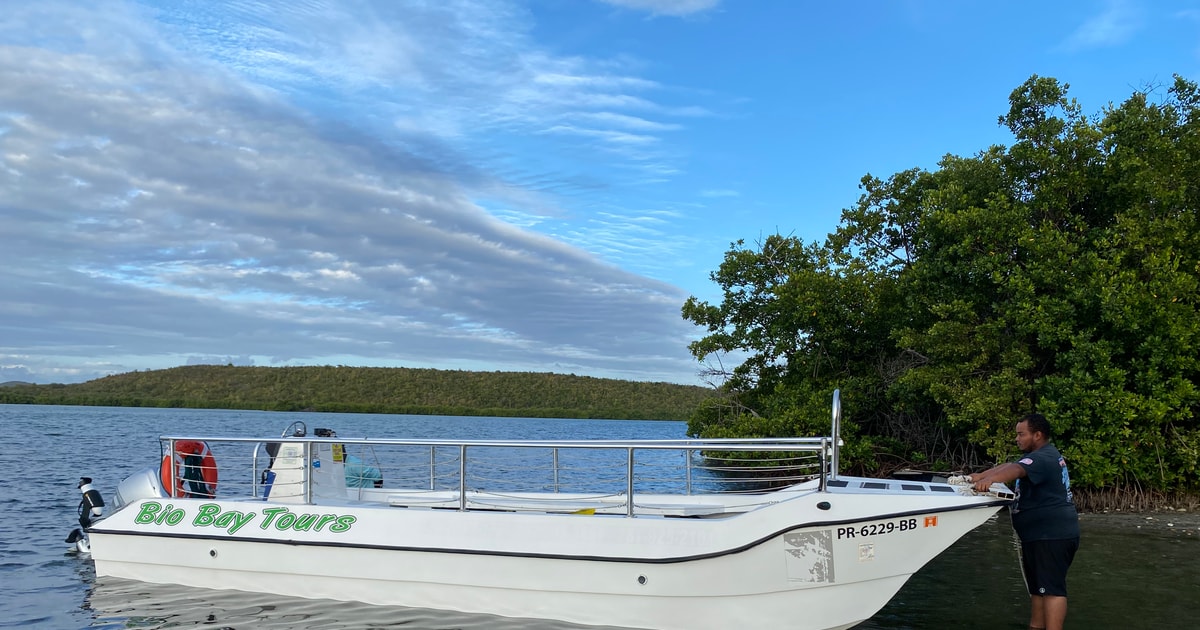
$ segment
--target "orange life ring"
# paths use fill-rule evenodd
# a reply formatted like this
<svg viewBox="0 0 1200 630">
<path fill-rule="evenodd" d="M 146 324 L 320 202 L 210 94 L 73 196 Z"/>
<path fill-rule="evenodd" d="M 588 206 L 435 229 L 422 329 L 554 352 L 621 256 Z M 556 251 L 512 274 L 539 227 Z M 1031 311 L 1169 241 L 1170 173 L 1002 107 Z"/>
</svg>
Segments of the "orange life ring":
<svg viewBox="0 0 1200 630">
<path fill-rule="evenodd" d="M 218 468 L 214 458 L 206 442 L 190 440 L 175 441 L 174 453 L 164 456 L 160 469 L 160 479 L 169 496 L 185 498 L 211 498 L 215 496 L 218 478 Z"/>
</svg>

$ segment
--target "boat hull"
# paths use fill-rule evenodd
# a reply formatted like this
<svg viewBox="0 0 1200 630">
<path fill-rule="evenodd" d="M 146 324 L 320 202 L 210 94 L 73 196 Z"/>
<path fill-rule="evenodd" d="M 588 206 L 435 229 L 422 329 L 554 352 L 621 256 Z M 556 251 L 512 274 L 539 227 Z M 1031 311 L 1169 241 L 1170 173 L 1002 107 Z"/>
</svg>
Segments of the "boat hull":
<svg viewBox="0 0 1200 630">
<path fill-rule="evenodd" d="M 564 621 L 574 623 L 668 630 L 729 625 L 817 630 L 851 627 L 876 613 L 921 566 L 996 512 L 1004 502 L 956 495 L 938 499 L 813 491 L 780 496 L 760 508 L 723 518 L 638 517 L 501 512 L 339 505 L 284 505 L 265 502 L 174 499 L 142 500 L 126 506 L 90 531 L 97 575 L 200 587 Z"/>
</svg>

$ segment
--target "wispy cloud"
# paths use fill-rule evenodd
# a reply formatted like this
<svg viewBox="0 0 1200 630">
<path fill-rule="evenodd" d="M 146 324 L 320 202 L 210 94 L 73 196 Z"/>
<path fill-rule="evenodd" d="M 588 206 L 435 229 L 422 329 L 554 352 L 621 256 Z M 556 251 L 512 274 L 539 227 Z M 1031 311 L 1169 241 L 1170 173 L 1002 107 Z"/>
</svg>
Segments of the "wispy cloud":
<svg viewBox="0 0 1200 630">
<path fill-rule="evenodd" d="M 645 11 L 655 15 L 682 16 L 703 12 L 715 8 L 721 0 L 600 0 L 604 3 L 625 8 Z"/>
<path fill-rule="evenodd" d="M 1068 50 L 1079 50 L 1119 45 L 1129 40 L 1131 36 L 1142 27 L 1142 8 L 1125 0 L 1109 0 L 1102 12 L 1089 18 L 1074 32 L 1070 35 L 1062 46 Z"/>
<path fill-rule="evenodd" d="M 664 123 L 636 116 L 611 112 L 582 112 L 573 114 L 572 118 L 603 124 L 610 126 L 649 132 L 672 131 L 683 129 L 683 125 L 675 123 Z"/>
<path fill-rule="evenodd" d="M 599 139 L 616 144 L 629 145 L 639 145 L 650 144 L 658 141 L 658 137 L 642 134 L 636 134 L 606 129 L 596 129 L 582 128 L 570 125 L 557 125 L 546 130 L 546 133 L 555 133 L 585 136 Z"/>
<path fill-rule="evenodd" d="M 8 271 L 0 311 L 0 376 L 129 369 L 232 356 L 242 363 L 347 362 L 465 368 L 572 371 L 617 377 L 686 379 L 692 368 L 685 348 L 690 329 L 678 316 L 682 290 L 620 268 L 608 261 L 641 254 L 668 232 L 650 210 L 561 221 L 560 193 L 610 185 L 571 172 L 571 160 L 595 160 L 614 150 L 612 177 L 635 163 L 657 178 L 672 169 L 671 152 L 631 150 L 659 144 L 680 123 L 652 95 L 665 88 L 610 61 L 554 57 L 529 42 L 527 15 L 506 2 L 389 3 L 201 3 L 185 11 L 175 6 L 49 2 L 11 8 L 0 30 L 0 183 L 6 234 L 0 260 Z M 519 218 L 547 233 L 527 230 L 496 217 Z M 499 200 L 495 214 L 479 202 L 486 196 Z M 594 150 L 579 155 L 577 142 L 590 142 Z M 87 35 L 100 22 L 105 37 Z"/>
</svg>

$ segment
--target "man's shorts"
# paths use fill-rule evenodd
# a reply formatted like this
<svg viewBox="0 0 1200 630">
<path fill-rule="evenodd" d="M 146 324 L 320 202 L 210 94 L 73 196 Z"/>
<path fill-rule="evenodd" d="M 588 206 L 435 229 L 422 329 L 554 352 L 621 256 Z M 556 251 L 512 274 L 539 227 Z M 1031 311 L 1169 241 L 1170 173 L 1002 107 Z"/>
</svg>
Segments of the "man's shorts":
<svg viewBox="0 0 1200 630">
<path fill-rule="evenodd" d="M 1028 591 L 1032 595 L 1067 596 L 1066 577 L 1068 569 L 1072 562 L 1079 545 L 1079 537 L 1070 539 L 1029 541 L 1021 543 L 1021 567 Z"/>
</svg>

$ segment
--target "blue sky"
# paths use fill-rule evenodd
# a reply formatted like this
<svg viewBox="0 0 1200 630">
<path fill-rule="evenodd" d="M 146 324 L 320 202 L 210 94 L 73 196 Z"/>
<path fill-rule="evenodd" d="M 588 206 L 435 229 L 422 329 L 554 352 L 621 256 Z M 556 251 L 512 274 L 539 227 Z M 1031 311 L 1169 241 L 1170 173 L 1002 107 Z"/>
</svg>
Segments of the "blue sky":
<svg viewBox="0 0 1200 630">
<path fill-rule="evenodd" d="M 0 258 L 5 270 L 0 308 L 0 381 L 77 382 L 108 374 L 189 364 L 409 366 L 445 369 L 539 371 L 702 385 L 701 366 L 685 348 L 700 332 L 678 315 L 687 296 L 720 300 L 709 278 L 733 241 L 779 232 L 815 242 L 836 228 L 842 209 L 855 204 L 860 177 L 935 165 L 944 154 L 970 155 L 1011 138 L 997 124 L 1010 92 L 1032 74 L 1056 77 L 1093 114 L 1141 89 L 1165 89 L 1174 73 L 1200 80 L 1200 2 L 1044 2 L 697 0 L 545 0 L 42 2 L 6 4 L 0 31 Z"/>
</svg>

